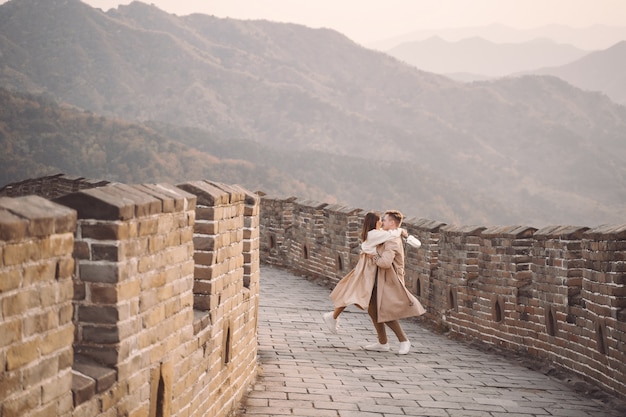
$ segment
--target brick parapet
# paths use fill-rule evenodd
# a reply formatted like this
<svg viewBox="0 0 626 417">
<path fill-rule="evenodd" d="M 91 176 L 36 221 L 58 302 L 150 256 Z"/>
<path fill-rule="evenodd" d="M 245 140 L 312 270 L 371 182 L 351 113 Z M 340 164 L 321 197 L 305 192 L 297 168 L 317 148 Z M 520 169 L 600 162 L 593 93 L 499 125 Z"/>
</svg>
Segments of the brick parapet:
<svg viewBox="0 0 626 417">
<path fill-rule="evenodd" d="M 195 181 L 177 185 L 182 189 L 196 196 L 198 200 L 197 219 L 193 235 L 195 251 L 194 283 L 193 287 L 195 315 L 194 330 L 203 348 L 203 354 L 214 374 L 197 374 L 197 370 L 189 369 L 190 378 L 198 378 L 198 384 L 207 386 L 209 392 L 201 394 L 195 386 L 188 386 L 183 397 L 174 400 L 174 407 L 186 407 L 185 398 L 198 403 L 197 410 L 203 410 L 208 415 L 224 415 L 240 400 L 256 374 L 256 335 L 258 298 L 260 274 L 259 267 L 259 197 L 238 186 L 205 181 Z"/>
<path fill-rule="evenodd" d="M 235 185 L 201 182 L 210 192 L 191 193 L 169 184 L 110 184 L 61 195 L 52 202 L 40 197 L 0 198 L 0 320 L 0 334 L 10 336 L 0 338 L 0 363 L 11 378 L 0 381 L 0 416 L 32 416 L 47 415 L 82 417 L 118 415 L 229 416 L 256 376 L 256 333 L 260 274 L 259 197 Z M 209 296 L 214 297 L 209 311 L 194 309 L 194 284 L 198 277 L 194 257 L 212 267 Z M 12 316 L 21 309 L 42 310 L 42 314 L 26 313 L 23 325 Z M 29 386 L 23 385 L 22 372 L 30 372 Z M 197 240 L 198 234 L 211 236 L 205 243 Z M 25 345 L 17 337 L 29 337 Z M 11 303 L 4 302 L 3 297 L 12 297 Z M 50 280 L 52 289 L 43 288 Z"/>
<path fill-rule="evenodd" d="M 35 196 L 15 198 L 1 197 L 0 202 L 0 364 L 2 370 L 0 385 L 0 415 L 7 417 L 16 416 L 26 417 L 45 415 L 69 416 L 72 409 L 72 374 L 74 325 L 72 321 L 72 310 L 73 232 L 76 220 L 75 211 Z"/>
<path fill-rule="evenodd" d="M 626 339 L 626 225 L 607 225 L 592 229 L 578 226 L 554 226 L 541 229 L 525 226 L 504 226 L 494 227 L 449 225 L 426 219 L 406 219 L 403 226 L 422 241 L 421 249 L 406 248 L 407 287 L 417 295 L 428 310 L 425 318 L 457 335 L 477 339 L 513 351 L 551 362 L 576 373 L 608 391 L 626 398 L 626 360 L 623 344 Z M 279 199 L 263 196 L 261 200 L 261 261 L 287 267 L 296 273 L 332 286 L 356 264 L 357 251 L 351 252 L 350 263 L 340 275 L 336 269 L 336 258 L 353 249 L 352 244 L 340 245 L 346 234 L 340 226 L 350 224 L 349 215 L 336 207 L 292 199 Z M 325 237 L 320 238 L 321 219 L 326 219 Z M 360 228 L 363 213 L 351 208 L 358 219 Z"/>
<path fill-rule="evenodd" d="M 48 199 L 52 199 L 84 189 L 99 187 L 109 184 L 109 182 L 104 180 L 97 180 L 80 177 L 73 177 L 61 173 L 34 179 L 29 179 L 15 183 L 5 185 L 0 190 L 0 196 L 16 197 L 30 195 L 37 195 Z"/>
<path fill-rule="evenodd" d="M 419 249 L 415 249 L 410 247 L 406 248 L 407 255 L 405 259 L 406 268 L 405 269 L 406 276 L 405 277 L 407 287 L 422 300 L 422 304 L 426 307 L 435 305 L 437 292 L 440 288 L 434 285 L 435 281 L 434 276 L 438 274 L 439 256 L 439 244 L 441 233 L 441 228 L 447 224 L 423 218 L 406 218 L 402 226 L 407 229 L 408 233 L 419 238 L 421 245 Z"/>
</svg>

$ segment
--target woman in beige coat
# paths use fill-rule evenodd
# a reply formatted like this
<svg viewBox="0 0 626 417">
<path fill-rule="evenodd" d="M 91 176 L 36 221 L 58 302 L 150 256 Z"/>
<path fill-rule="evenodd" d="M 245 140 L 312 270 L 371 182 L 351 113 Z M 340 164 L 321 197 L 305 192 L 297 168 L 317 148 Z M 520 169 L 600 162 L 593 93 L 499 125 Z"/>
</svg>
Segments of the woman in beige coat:
<svg viewBox="0 0 626 417">
<path fill-rule="evenodd" d="M 333 312 L 324 313 L 323 318 L 331 333 L 336 334 L 339 316 L 347 306 L 353 304 L 363 310 L 367 309 L 372 295 L 377 267 L 374 261 L 366 255 L 375 255 L 377 246 L 393 238 L 399 238 L 402 233 L 406 233 L 402 228 L 391 231 L 380 230 L 381 224 L 380 214 L 373 212 L 368 212 L 365 216 L 360 237 L 362 242 L 361 247 L 362 251 L 356 266 L 345 277 L 340 280 L 331 293 L 330 297 L 334 304 L 335 308 Z"/>
<path fill-rule="evenodd" d="M 400 319 L 424 314 L 425 310 L 416 297 L 411 294 L 405 286 L 404 253 L 402 241 L 400 237 L 390 239 L 378 247 L 377 254 L 372 257 L 377 266 L 377 274 L 374 287 L 368 309 L 368 313 L 372 319 L 378 338 L 378 343 L 366 346 L 366 350 L 386 352 L 390 350 L 385 327 L 387 326 L 394 332 L 400 343 L 398 354 L 405 354 L 409 352 L 411 344 L 398 321 Z M 403 216 L 399 211 L 389 210 L 383 215 L 383 229 L 391 231 L 398 229 L 402 222 Z"/>
</svg>

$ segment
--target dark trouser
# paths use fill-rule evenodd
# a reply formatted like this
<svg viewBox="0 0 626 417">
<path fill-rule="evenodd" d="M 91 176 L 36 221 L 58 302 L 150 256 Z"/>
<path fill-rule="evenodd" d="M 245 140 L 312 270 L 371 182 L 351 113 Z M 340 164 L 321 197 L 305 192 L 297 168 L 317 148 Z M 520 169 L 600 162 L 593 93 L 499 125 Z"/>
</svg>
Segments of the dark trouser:
<svg viewBox="0 0 626 417">
<path fill-rule="evenodd" d="M 400 342 L 408 341 L 408 339 L 401 326 L 398 320 L 395 320 L 383 323 L 378 323 L 377 304 L 378 271 L 377 271 L 374 288 L 373 289 L 368 308 L 368 313 L 374 325 L 378 338 L 379 344 L 384 344 L 388 343 L 385 325 L 386 325 L 393 331 Z"/>
</svg>

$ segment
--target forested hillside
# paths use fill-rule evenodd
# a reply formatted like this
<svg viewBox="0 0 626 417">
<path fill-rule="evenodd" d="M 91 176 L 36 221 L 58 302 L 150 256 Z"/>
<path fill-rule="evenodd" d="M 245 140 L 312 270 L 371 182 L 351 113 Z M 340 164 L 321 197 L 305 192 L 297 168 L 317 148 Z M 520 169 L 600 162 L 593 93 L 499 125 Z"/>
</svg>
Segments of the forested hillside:
<svg viewBox="0 0 626 417">
<path fill-rule="evenodd" d="M 271 190 L 276 193 L 297 194 L 305 191 L 320 199 L 330 198 L 327 194 L 314 187 L 305 187 L 286 173 L 252 164 L 244 160 L 235 158 L 220 159 L 208 153 L 168 139 L 151 128 L 118 120 L 110 120 L 92 113 L 58 105 L 48 98 L 26 94 L 12 93 L 0 88 L 0 149 L 1 183 L 5 184 L 20 179 L 32 178 L 59 172 L 90 178 L 124 182 L 145 183 L 168 182 L 172 183 L 210 178 L 217 182 L 237 183 L 233 179 L 244 181 L 254 190 L 265 183 L 258 179 L 272 177 Z"/>
<path fill-rule="evenodd" d="M 110 118 L 153 134 L 154 138 L 136 147 L 128 135 L 117 138 L 129 149 L 109 147 L 103 173 L 69 172 L 95 166 L 91 163 L 67 160 L 67 169 L 57 163 L 57 171 L 92 177 L 112 176 L 126 182 L 145 181 L 147 177 L 205 176 L 261 190 L 367 208 L 397 207 L 409 215 L 456 223 L 544 225 L 554 223 L 596 224 L 623 221 L 626 211 L 626 109 L 597 94 L 584 92 L 554 77 L 527 77 L 466 85 L 410 67 L 387 55 L 361 47 L 337 32 L 264 21 L 240 21 L 203 15 L 174 16 L 139 1 L 105 13 L 75 0 L 14 0 L 0 6 L 0 47 L 2 51 L 0 86 L 16 91 L 43 92 L 52 99 L 91 112 L 92 120 L 101 121 L 87 138 L 81 139 L 81 159 L 90 160 L 102 146 Z M 18 171 L 32 177 L 42 170 L 40 161 L 27 171 L 21 168 L 32 155 L 21 155 L 6 161 L 5 182 L 19 180 Z M 28 149 L 41 141 L 34 128 L 12 138 Z M 135 148 L 158 155 L 162 165 L 147 165 Z M 187 162 L 190 155 L 210 159 L 202 170 Z M 67 154 L 76 154 L 70 143 L 58 142 Z M 121 162 L 127 169 L 110 164 Z"/>
</svg>

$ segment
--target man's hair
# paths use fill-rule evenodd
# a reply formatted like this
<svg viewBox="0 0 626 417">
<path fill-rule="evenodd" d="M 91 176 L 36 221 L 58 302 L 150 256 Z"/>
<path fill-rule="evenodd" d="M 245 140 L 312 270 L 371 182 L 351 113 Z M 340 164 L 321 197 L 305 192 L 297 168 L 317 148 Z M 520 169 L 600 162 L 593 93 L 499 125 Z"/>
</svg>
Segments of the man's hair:
<svg viewBox="0 0 626 417">
<path fill-rule="evenodd" d="M 387 210 L 383 215 L 387 215 L 395 220 L 397 224 L 397 228 L 401 226 L 403 220 L 403 216 L 401 212 L 397 210 Z"/>
</svg>

